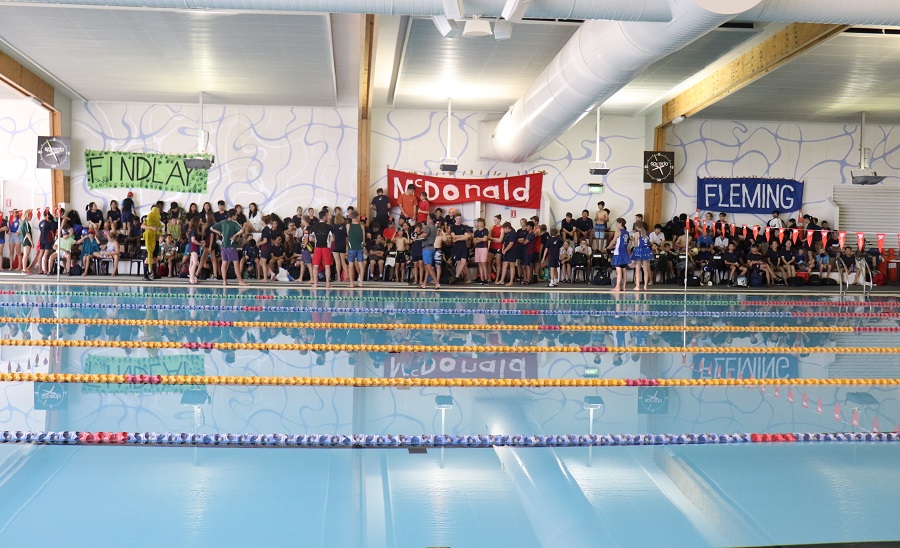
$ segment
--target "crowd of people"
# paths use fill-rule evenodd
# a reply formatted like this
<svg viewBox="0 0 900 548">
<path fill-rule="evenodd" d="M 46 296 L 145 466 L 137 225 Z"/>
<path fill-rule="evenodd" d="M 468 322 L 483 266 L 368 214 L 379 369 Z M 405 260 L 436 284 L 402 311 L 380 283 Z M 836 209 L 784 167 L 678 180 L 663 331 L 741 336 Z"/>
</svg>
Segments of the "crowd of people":
<svg viewBox="0 0 900 548">
<path fill-rule="evenodd" d="M 696 272 L 705 284 L 771 285 L 809 276 L 828 277 L 839 260 L 859 282 L 861 260 L 869 259 L 874 267 L 882 259 L 876 250 L 839 248 L 837 232 L 810 215 L 784 221 L 777 210 L 763 229 L 739 228 L 727 222 L 727 215 L 707 213 L 703 220 L 683 214 L 650 230 L 639 213 L 632 221 L 612 217 L 602 200 L 593 215 L 586 209 L 577 216 L 567 212 L 559 227 L 549 227 L 537 217 L 505 220 L 499 215 L 467 224 L 456 208 L 432 207 L 425 194 L 410 186 L 399 200 L 399 215 L 391 215 L 391 203 L 380 188 L 365 212 L 352 207 L 299 208 L 292 214 L 263 213 L 255 204 L 230 206 L 221 200 L 215 206 L 156 202 L 145 216 L 139 216 L 131 191 L 120 205 L 113 199 L 105 213 L 92 201 L 83 212 L 65 211 L 57 218 L 49 211 L 15 211 L 10 218 L 0 218 L 0 257 L 6 245 L 13 269 L 50 275 L 56 267 L 71 275 L 99 274 L 104 266 L 110 276 L 117 276 L 120 259 L 144 260 L 143 278 L 182 277 L 195 284 L 206 278 L 245 285 L 247 280 L 281 280 L 330 287 L 333 281 L 348 281 L 351 288 L 370 281 L 391 281 L 438 289 L 444 284 L 548 285 L 583 282 L 613 285 L 613 291 L 625 291 L 630 268 L 634 290 L 646 290 L 652 284 L 678 283 Z"/>
</svg>

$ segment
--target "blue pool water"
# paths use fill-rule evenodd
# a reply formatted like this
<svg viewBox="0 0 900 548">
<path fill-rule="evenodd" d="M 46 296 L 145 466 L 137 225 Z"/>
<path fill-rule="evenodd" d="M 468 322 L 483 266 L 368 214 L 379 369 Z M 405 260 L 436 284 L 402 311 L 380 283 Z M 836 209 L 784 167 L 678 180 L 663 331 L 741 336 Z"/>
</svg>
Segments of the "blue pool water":
<svg viewBox="0 0 900 548">
<path fill-rule="evenodd" d="M 709 546 L 893 540 L 900 537 L 896 512 L 900 480 L 895 470 L 900 443 L 822 443 L 613 447 L 433 449 L 417 454 L 403 449 L 299 449 L 277 448 L 54 446 L 0 444 L 0 544 L 23 545 L 43 541 L 50 525 L 59 544 L 160 546 L 279 544 L 315 546 Z M 872 308 L 861 303 L 836 307 L 833 298 L 820 297 L 823 306 L 810 307 L 741 303 L 743 296 L 699 297 L 471 293 L 434 292 L 335 291 L 319 296 L 282 289 L 223 293 L 219 288 L 102 290 L 131 293 L 101 296 L 98 288 L 65 288 L 77 294 L 26 294 L 35 286 L 6 286 L 21 293 L 0 295 L 3 339 L 70 340 L 499 346 L 630 346 L 629 351 L 594 354 L 551 352 L 345 352 L 0 346 L 2 371 L 192 375 L 431 378 L 900 378 L 900 354 L 843 354 L 845 347 L 900 348 L 896 332 L 726 332 L 732 326 L 879 328 L 899 326 L 892 316 L 792 317 L 791 312 L 897 312 L 900 308 Z M 0 430 L 333 434 L 521 434 L 865 432 L 894 430 L 900 419 L 900 391 L 886 386 L 678 387 L 553 388 L 389 388 L 12 383 L 1 383 Z M 390 329 L 189 327 L 67 324 L 55 320 L 301 321 L 395 325 Z M 722 347 L 817 347 L 836 351 L 734 355 L 721 352 Z M 590 326 L 590 331 L 519 331 L 517 325 Z M 685 347 L 696 350 L 644 353 L 646 347 Z M 444 328 L 445 324 L 490 326 L 483 330 Z M 274 310 L 240 310 L 245 306 L 281 307 Z M 409 322 L 441 327 L 409 329 Z"/>
</svg>

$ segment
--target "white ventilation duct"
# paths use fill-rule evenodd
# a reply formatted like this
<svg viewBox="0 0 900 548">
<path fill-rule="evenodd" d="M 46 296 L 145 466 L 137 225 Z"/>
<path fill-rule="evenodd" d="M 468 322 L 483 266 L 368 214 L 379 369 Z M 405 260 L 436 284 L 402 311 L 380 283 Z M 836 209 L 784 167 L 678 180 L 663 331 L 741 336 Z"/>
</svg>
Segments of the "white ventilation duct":
<svg viewBox="0 0 900 548">
<path fill-rule="evenodd" d="M 445 13 L 444 0 L 210 0 L 29 0 L 15 3 L 25 5 L 38 5 L 42 4 L 66 6 L 129 7 L 148 9 L 207 10 L 225 10 L 259 12 L 279 11 L 283 12 L 348 13 L 421 16 L 446 16 L 450 19 L 459 18 L 470 18 L 478 15 L 487 18 L 500 18 L 507 0 L 467 0 L 463 1 L 464 13 L 459 16 Z M 542 0 L 530 3 L 525 14 L 526 18 L 584 20 L 597 19 L 631 21 L 670 21 L 671 15 L 667 0 Z"/>
<path fill-rule="evenodd" d="M 739 17 L 741 21 L 759 21 L 794 22 L 829 24 L 896 26 L 900 25 L 900 3 L 896 0 L 859 0 L 855 1 L 839 0 L 768 0 Z"/>
<path fill-rule="evenodd" d="M 607 21 L 586 21 L 549 65 L 497 125 L 492 140 L 498 157 L 504 161 L 521 162 L 550 143 L 577 123 L 582 117 L 614 94 L 652 63 L 682 48 L 711 31 L 737 14 L 756 6 L 760 0 L 671 0 L 674 19 L 667 23 L 623 23 Z"/>
</svg>

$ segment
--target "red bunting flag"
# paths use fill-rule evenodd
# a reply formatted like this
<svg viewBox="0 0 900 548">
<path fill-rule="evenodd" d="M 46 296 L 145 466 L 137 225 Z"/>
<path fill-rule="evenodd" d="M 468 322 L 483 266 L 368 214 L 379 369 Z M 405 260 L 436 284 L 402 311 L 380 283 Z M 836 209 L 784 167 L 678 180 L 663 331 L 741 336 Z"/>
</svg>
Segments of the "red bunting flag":
<svg viewBox="0 0 900 548">
<path fill-rule="evenodd" d="M 774 390 L 774 395 L 776 398 L 780 398 L 780 386 L 776 385 L 776 386 Z"/>
<path fill-rule="evenodd" d="M 851 423 L 852 426 L 859 426 L 859 413 L 858 409 L 854 409 L 853 412 Z"/>
<path fill-rule="evenodd" d="M 878 233 L 877 236 L 877 243 L 878 249 L 880 254 L 883 254 L 884 243 L 886 235 L 886 234 L 882 233 Z"/>
<path fill-rule="evenodd" d="M 756 241 L 758 237 L 759 230 L 759 226 L 758 225 L 754 225 L 752 231 L 753 229 L 753 237 L 754 241 Z"/>
<path fill-rule="evenodd" d="M 837 420 L 842 420 L 840 409 L 838 403 L 836 403 L 834 408 L 833 415 L 834 419 Z"/>
<path fill-rule="evenodd" d="M 802 407 L 806 408 L 810 407 L 809 406 L 808 394 L 804 391 L 802 398 Z"/>
<path fill-rule="evenodd" d="M 763 386 L 761 388 L 761 393 L 765 394 L 766 392 L 766 388 L 767 387 Z"/>
<path fill-rule="evenodd" d="M 822 244 L 827 246 L 828 235 L 828 231 L 822 229 L 821 234 Z"/>
<path fill-rule="evenodd" d="M 873 433 L 879 433 L 879 427 L 878 418 L 876 415 L 873 419 L 873 423 L 872 428 Z"/>
<path fill-rule="evenodd" d="M 695 216 L 694 221 L 694 231 L 695 229 L 694 238 L 698 240 L 700 233 L 700 221 L 699 216 Z"/>
<path fill-rule="evenodd" d="M 820 396 L 817 403 L 816 413 L 822 414 L 823 412 L 822 402 L 822 398 Z"/>
<path fill-rule="evenodd" d="M 863 232 L 858 232 L 856 233 L 857 237 L 857 242 L 859 251 L 863 251 L 865 244 L 865 233 Z"/>
<path fill-rule="evenodd" d="M 743 238 L 746 239 L 747 237 L 747 228 L 746 224 L 744 224 L 742 225 L 743 229 Z M 900 240 L 900 237 L 898 237 L 898 240 Z"/>
<path fill-rule="evenodd" d="M 764 230 L 765 234 L 765 238 L 767 242 L 768 242 L 770 238 L 770 234 L 771 230 L 768 226 Z"/>
<path fill-rule="evenodd" d="M 813 239 L 814 235 L 812 231 L 807 231 L 807 243 L 808 247 L 812 248 L 813 244 Z"/>
<path fill-rule="evenodd" d="M 839 237 L 838 238 L 839 247 L 842 251 L 843 250 L 845 242 L 846 232 L 847 231 L 839 231 L 838 233 Z"/>
<path fill-rule="evenodd" d="M 800 233 L 799 229 L 793 228 L 795 229 L 791 229 L 792 231 L 792 238 L 793 244 L 795 244 L 796 245 L 798 240 L 799 234 Z"/>
<path fill-rule="evenodd" d="M 790 403 L 793 403 L 794 401 L 794 397 L 791 386 L 790 388 L 789 386 L 788 396 L 787 398 Z"/>
<path fill-rule="evenodd" d="M 704 231 L 707 229 L 708 225 L 708 222 L 705 218 L 702 222 L 702 227 Z"/>
<path fill-rule="evenodd" d="M 778 229 L 778 234 L 779 242 L 783 244 L 784 240 L 784 238 L 785 228 L 782 227 Z"/>
</svg>

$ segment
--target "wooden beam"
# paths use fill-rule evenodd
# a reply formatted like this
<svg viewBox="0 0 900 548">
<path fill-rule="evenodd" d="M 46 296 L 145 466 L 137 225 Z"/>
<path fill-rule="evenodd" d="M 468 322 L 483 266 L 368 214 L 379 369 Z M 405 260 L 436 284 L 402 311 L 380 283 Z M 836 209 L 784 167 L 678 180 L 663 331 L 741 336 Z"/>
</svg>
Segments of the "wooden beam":
<svg viewBox="0 0 900 548">
<path fill-rule="evenodd" d="M 776 33 L 733 61 L 722 67 L 692 87 L 666 103 L 662 109 L 662 126 L 666 126 L 679 116 L 683 115 L 689 117 L 780 67 L 825 41 L 845 31 L 850 26 L 840 25 L 793 23 Z"/>
<path fill-rule="evenodd" d="M 0 80 L 1 80 L 27 96 L 34 96 L 46 106 L 50 108 L 54 107 L 54 91 L 53 86 L 49 84 L 4 53 L 0 51 Z"/>
<path fill-rule="evenodd" d="M 664 185 L 660 184 L 651 184 L 649 189 L 645 189 L 644 204 L 644 218 L 651 232 L 654 225 L 658 223 L 662 223 L 661 215 Z M 655 129 L 654 142 L 654 151 L 661 151 L 665 150 L 666 142 L 665 144 L 667 128 L 666 126 L 660 126 Z"/>
<path fill-rule="evenodd" d="M 364 215 L 368 215 L 370 178 L 370 155 L 371 133 L 370 120 L 373 88 L 372 83 L 373 75 L 372 70 L 373 66 L 375 31 L 375 15 L 368 14 L 363 16 L 362 22 L 359 88 L 358 131 L 357 207 L 359 212 Z"/>
<path fill-rule="evenodd" d="M 65 176 L 62 170 L 55 169 L 51 171 L 51 185 L 53 210 L 61 202 L 69 203 L 70 194 L 69 189 L 69 177 Z M 60 112 L 56 110 L 50 110 L 50 134 L 54 136 L 62 136 L 62 131 L 61 125 L 62 121 Z M 71 209 L 71 203 L 66 209 Z"/>
</svg>

